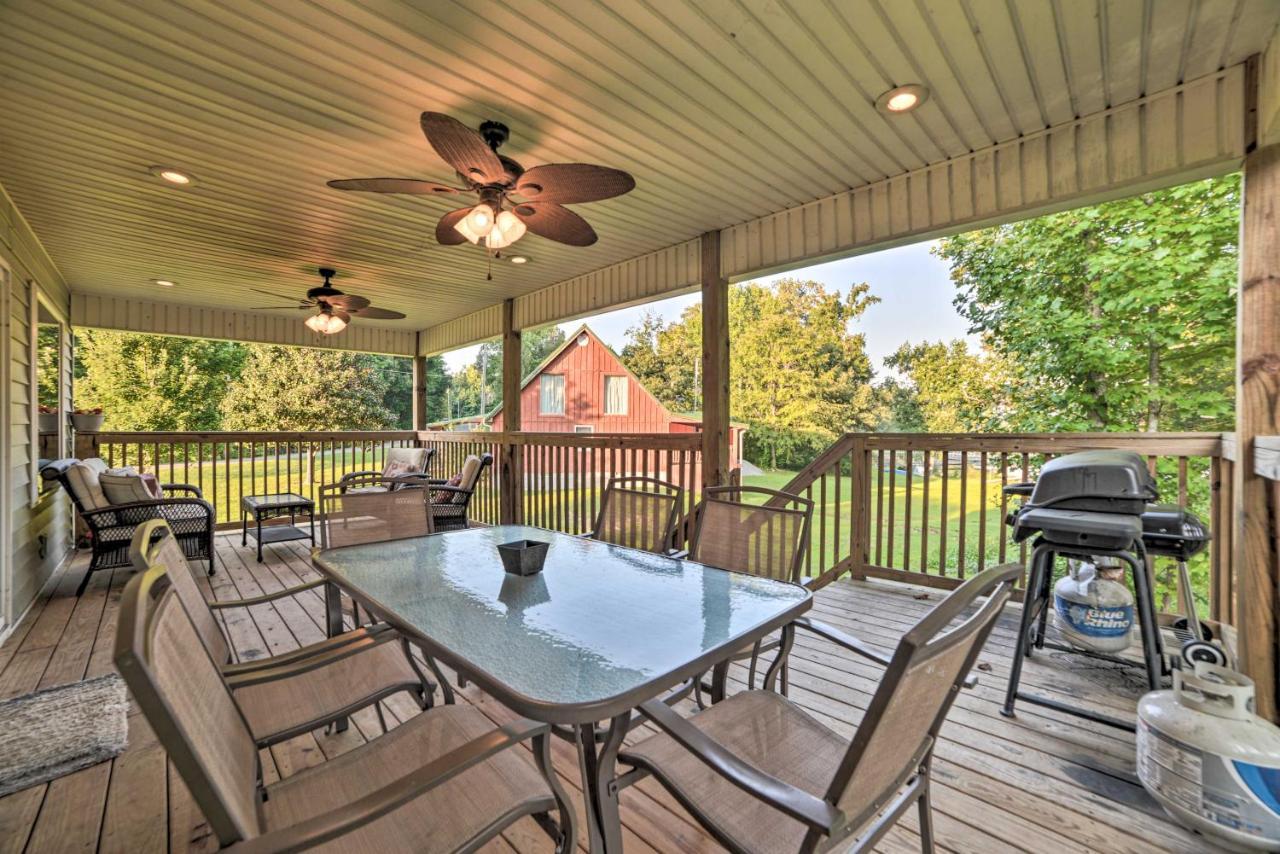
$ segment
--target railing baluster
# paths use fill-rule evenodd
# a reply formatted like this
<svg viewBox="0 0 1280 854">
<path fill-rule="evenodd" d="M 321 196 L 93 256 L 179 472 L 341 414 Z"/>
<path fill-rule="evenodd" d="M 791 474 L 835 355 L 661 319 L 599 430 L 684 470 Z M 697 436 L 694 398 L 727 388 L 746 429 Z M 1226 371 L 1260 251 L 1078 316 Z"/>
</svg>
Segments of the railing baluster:
<svg viewBox="0 0 1280 854">
<path fill-rule="evenodd" d="M 960 491 L 958 519 L 959 520 L 957 542 L 957 576 L 962 580 L 965 576 L 965 552 L 968 521 L 967 504 L 968 464 L 968 454 L 965 450 L 960 452 Z"/>
<path fill-rule="evenodd" d="M 930 500 L 932 457 L 932 450 L 927 448 L 923 452 L 923 471 L 921 522 L 920 569 L 922 573 L 928 574 L 929 504 Z"/>
<path fill-rule="evenodd" d="M 948 528 L 949 492 L 949 450 L 944 448 L 941 453 L 941 492 L 939 516 L 939 526 L 938 575 L 946 577 L 948 557 L 947 552 Z"/>
<path fill-rule="evenodd" d="M 1004 488 L 1008 483 L 1008 453 L 1001 451 L 1000 456 L 1000 481 L 1001 485 L 1000 502 L 1000 520 L 997 524 L 1001 524 L 1007 513 L 1007 497 L 1004 492 Z M 1009 538 L 1004 533 L 1002 529 L 998 528 L 1001 532 L 999 539 L 999 563 L 1003 564 L 1006 559 L 1006 546 Z"/>
<path fill-rule="evenodd" d="M 896 526 L 895 525 L 896 503 L 897 449 L 890 449 L 889 458 L 888 499 L 887 532 L 887 549 L 885 567 L 896 568 L 894 559 Z"/>
<path fill-rule="evenodd" d="M 979 573 L 986 567 L 986 537 L 989 497 L 987 480 L 988 456 L 987 451 L 980 451 L 980 480 L 979 484 L 980 504 L 977 565 L 976 569 Z"/>
<path fill-rule="evenodd" d="M 911 571 L 911 546 L 912 492 L 914 472 L 914 450 L 907 450 L 906 456 L 905 497 L 903 519 L 903 570 Z"/>
</svg>

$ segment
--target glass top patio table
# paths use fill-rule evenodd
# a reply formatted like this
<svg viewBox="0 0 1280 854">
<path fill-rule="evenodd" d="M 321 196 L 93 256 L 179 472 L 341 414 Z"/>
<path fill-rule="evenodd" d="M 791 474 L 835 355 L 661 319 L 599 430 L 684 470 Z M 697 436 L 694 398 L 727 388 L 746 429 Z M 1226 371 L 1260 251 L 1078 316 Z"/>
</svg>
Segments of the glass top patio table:
<svg viewBox="0 0 1280 854">
<path fill-rule="evenodd" d="M 439 659 L 461 671 L 517 713 L 546 722 L 569 724 L 603 720 L 624 712 L 699 673 L 796 618 L 811 607 L 811 594 L 800 586 L 742 574 L 528 526 L 499 526 L 318 551 L 314 562 L 330 581 L 373 609 Z M 543 572 L 528 578 L 506 574 L 495 546 L 522 539 L 550 542 Z"/>
</svg>

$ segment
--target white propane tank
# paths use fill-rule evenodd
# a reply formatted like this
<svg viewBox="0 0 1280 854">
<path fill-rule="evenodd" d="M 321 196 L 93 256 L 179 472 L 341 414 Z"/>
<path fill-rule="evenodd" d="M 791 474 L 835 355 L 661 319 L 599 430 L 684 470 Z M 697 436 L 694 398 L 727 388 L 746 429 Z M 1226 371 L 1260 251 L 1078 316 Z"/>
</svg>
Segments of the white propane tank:
<svg viewBox="0 0 1280 854">
<path fill-rule="evenodd" d="M 1230 847 L 1280 851 L 1280 728 L 1252 713 L 1254 682 L 1236 671 L 1205 662 L 1196 662 L 1194 674 L 1175 668 L 1172 689 L 1147 693 L 1138 703 L 1137 768 L 1143 786 L 1176 821 Z"/>
<path fill-rule="evenodd" d="M 1130 644 L 1134 618 L 1134 597 L 1123 583 L 1102 576 L 1095 564 L 1082 561 L 1068 560 L 1069 573 L 1057 582 L 1054 589 L 1054 622 L 1067 642 L 1079 648 L 1100 652 L 1115 653 L 1125 650 Z"/>
</svg>

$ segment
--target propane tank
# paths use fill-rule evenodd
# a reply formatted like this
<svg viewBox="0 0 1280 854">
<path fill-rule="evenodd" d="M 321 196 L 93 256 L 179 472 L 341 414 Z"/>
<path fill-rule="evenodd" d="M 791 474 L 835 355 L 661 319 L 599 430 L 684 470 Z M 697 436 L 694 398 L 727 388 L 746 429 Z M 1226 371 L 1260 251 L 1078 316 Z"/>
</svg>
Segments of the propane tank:
<svg viewBox="0 0 1280 854">
<path fill-rule="evenodd" d="M 1252 713 L 1254 686 L 1252 680 L 1235 671 L 1205 662 L 1196 662 L 1194 672 L 1174 669 L 1172 690 L 1149 692 L 1138 705 L 1137 762 L 1139 778 L 1146 789 L 1176 821 L 1230 847 L 1266 850 L 1280 850 L 1280 728 Z"/>
<path fill-rule="evenodd" d="M 1068 574 L 1057 582 L 1054 589 L 1054 622 L 1066 641 L 1075 647 L 1096 652 L 1117 653 L 1130 646 L 1134 617 L 1134 597 L 1122 582 L 1123 570 L 1118 564 L 1114 566 L 1105 565 L 1106 558 L 1095 558 L 1096 563 L 1068 560 Z"/>
</svg>

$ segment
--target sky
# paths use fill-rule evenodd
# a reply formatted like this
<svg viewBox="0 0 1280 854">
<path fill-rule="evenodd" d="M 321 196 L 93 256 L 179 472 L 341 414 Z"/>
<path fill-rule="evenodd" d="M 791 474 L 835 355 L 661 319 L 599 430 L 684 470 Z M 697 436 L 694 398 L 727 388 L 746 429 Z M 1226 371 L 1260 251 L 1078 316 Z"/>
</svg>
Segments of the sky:
<svg viewBox="0 0 1280 854">
<path fill-rule="evenodd" d="M 883 360 L 906 341 L 967 339 L 976 346 L 977 338 L 967 334 L 967 325 L 953 307 L 954 286 L 949 277 L 948 264 L 930 253 L 935 242 L 925 242 L 812 266 L 758 280 L 766 283 L 785 277 L 816 280 L 845 294 L 854 283 L 869 282 L 871 294 L 882 300 L 869 308 L 853 328 L 865 334 L 867 351 L 878 378 L 891 374 L 883 365 Z M 626 332 L 645 311 L 655 311 L 666 321 L 677 319 L 685 308 L 698 303 L 700 296 L 690 294 L 596 315 L 584 320 L 609 345 L 619 351 L 625 343 Z M 478 347 L 468 347 L 443 355 L 451 373 L 473 362 Z M 559 325 L 567 333 L 572 332 L 583 320 Z"/>
</svg>

